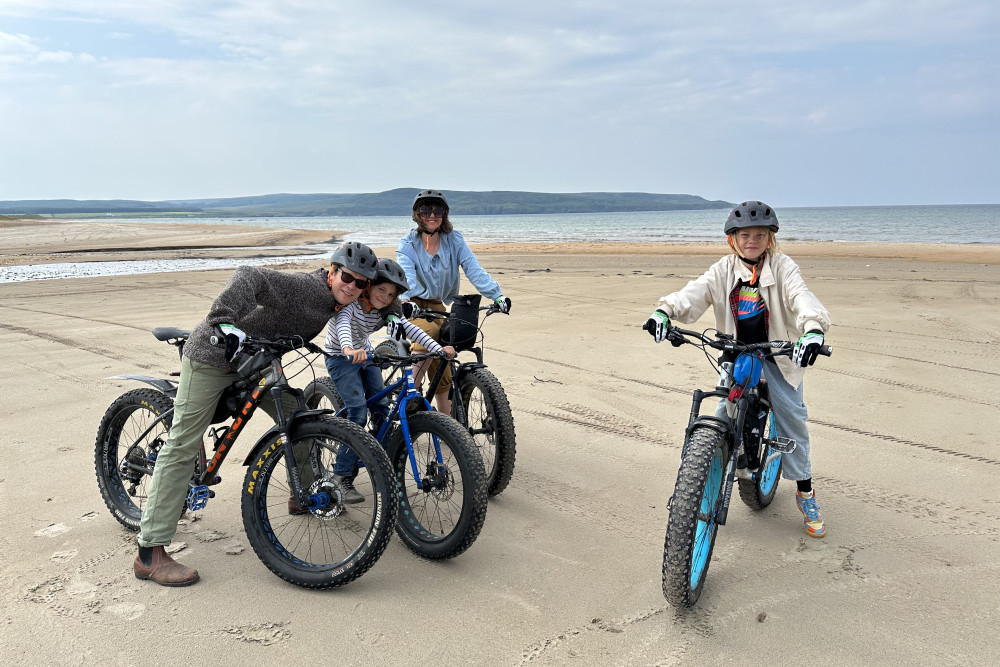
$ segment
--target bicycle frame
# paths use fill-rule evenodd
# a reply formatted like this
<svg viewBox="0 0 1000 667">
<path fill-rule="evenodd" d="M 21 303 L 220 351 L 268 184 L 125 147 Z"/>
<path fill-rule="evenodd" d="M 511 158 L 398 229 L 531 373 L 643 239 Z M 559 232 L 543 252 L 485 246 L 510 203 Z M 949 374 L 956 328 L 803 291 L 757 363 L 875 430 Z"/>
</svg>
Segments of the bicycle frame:
<svg viewBox="0 0 1000 667">
<path fill-rule="evenodd" d="M 398 390 L 399 394 L 375 435 L 375 439 L 384 445 L 394 419 L 398 416 L 413 476 L 418 487 L 423 489 L 424 485 L 414 452 L 407 413 L 407 408 L 411 400 L 423 401 L 426 410 L 434 410 L 430 403 L 421 395 L 416 387 L 410 362 L 400 363 L 401 377 L 381 391 L 366 400 L 366 405 L 371 406 Z M 435 457 L 438 464 L 443 466 L 444 460 L 438 437 L 432 435 L 435 451 Z M 337 412 L 337 416 L 345 416 L 347 408 L 345 407 Z M 373 355 L 369 354 L 369 360 Z"/>
<path fill-rule="evenodd" d="M 214 428 L 209 431 L 213 439 L 213 455 L 210 460 L 203 456 L 199 462 L 203 473 L 196 479 L 192 477 L 188 506 L 192 511 L 203 509 L 214 494 L 208 487 L 222 481 L 217 472 L 253 414 L 269 393 L 275 405 L 276 423 L 255 444 L 242 463 L 247 467 L 257 452 L 275 432 L 281 435 L 293 492 L 302 506 L 308 506 L 309 502 L 303 492 L 294 453 L 288 435 L 293 423 L 302 417 L 323 414 L 332 414 L 331 410 L 312 410 L 307 408 L 303 392 L 289 385 L 279 356 L 273 356 L 255 388 L 247 393 L 243 391 L 242 407 L 237 409 L 232 422 L 220 430 Z M 256 368 L 269 353 L 262 350 L 244 360 L 237 372 L 242 376 L 234 382 L 234 387 L 246 381 L 242 374 L 259 372 Z M 144 381 L 170 396 L 176 395 L 176 385 L 169 381 L 151 377 L 128 375 L 119 377 Z M 294 396 L 299 407 L 286 417 L 281 399 L 284 392 Z M 133 448 L 175 409 L 171 408 L 139 435 L 128 451 Z M 171 330 L 172 335 L 169 342 L 181 351 L 187 333 Z M 128 461 L 126 456 L 124 467 L 152 475 L 152 470 Z"/>
</svg>

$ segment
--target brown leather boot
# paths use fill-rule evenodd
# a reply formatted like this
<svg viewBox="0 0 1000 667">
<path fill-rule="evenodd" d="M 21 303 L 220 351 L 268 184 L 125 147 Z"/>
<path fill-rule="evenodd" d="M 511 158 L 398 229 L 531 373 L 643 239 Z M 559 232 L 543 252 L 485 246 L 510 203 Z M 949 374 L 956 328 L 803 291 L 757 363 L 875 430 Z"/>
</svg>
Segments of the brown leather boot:
<svg viewBox="0 0 1000 667">
<path fill-rule="evenodd" d="M 173 560 L 165 551 L 164 546 L 157 546 L 152 548 L 151 562 L 149 566 L 143 564 L 141 557 L 137 555 L 133 565 L 134 574 L 138 580 L 152 580 L 160 585 L 176 587 L 187 586 L 195 583 L 200 579 L 197 571 Z"/>
</svg>

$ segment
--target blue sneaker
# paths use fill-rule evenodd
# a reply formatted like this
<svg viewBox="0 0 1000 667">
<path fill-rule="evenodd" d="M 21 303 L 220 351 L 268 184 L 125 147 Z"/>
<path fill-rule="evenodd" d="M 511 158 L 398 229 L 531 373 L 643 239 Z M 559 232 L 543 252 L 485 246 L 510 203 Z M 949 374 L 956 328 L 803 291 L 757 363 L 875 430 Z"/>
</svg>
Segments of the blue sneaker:
<svg viewBox="0 0 1000 667">
<path fill-rule="evenodd" d="M 806 533 L 812 537 L 817 538 L 821 538 L 825 536 L 825 523 L 820 514 L 820 510 L 815 497 L 815 492 L 809 492 L 807 496 L 797 491 L 796 494 L 796 502 L 799 509 L 804 516 L 804 525 Z"/>
</svg>

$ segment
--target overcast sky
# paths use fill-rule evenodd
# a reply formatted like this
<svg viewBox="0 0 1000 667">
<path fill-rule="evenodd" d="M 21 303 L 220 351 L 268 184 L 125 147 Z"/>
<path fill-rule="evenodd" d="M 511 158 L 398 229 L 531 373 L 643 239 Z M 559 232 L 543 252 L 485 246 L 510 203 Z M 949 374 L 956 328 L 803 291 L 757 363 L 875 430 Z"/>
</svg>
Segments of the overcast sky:
<svg viewBox="0 0 1000 667">
<path fill-rule="evenodd" d="M 447 190 L 628 191 L 693 194 L 732 201 L 757 198 L 779 206 L 964 203 L 1000 203 L 1000 4 L 995 0 L 674 0 L 449 2 L 364 0 L 0 0 L 0 199 L 113 198 L 154 200 L 296 192 L 375 192 L 398 187 L 433 187 Z"/>
</svg>

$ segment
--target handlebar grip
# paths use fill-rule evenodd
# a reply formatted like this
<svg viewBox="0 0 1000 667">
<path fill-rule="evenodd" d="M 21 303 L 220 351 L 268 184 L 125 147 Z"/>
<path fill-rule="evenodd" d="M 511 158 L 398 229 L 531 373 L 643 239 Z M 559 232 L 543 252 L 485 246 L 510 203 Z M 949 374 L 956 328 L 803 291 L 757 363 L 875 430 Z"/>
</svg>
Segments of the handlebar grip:
<svg viewBox="0 0 1000 667">
<path fill-rule="evenodd" d="M 213 346 L 221 346 L 225 342 L 216 335 L 212 335 L 209 340 L 210 344 Z"/>
<path fill-rule="evenodd" d="M 824 345 L 825 346 L 821 346 L 818 352 L 821 355 L 828 357 L 832 356 L 832 347 Z"/>
</svg>

